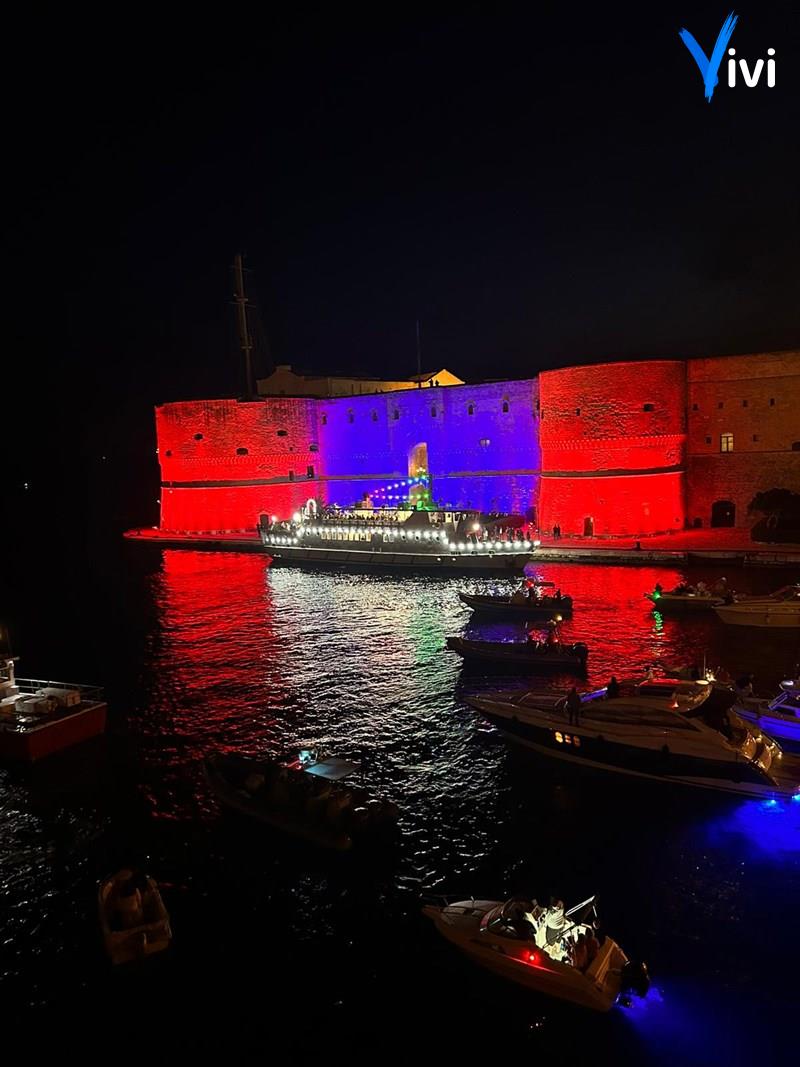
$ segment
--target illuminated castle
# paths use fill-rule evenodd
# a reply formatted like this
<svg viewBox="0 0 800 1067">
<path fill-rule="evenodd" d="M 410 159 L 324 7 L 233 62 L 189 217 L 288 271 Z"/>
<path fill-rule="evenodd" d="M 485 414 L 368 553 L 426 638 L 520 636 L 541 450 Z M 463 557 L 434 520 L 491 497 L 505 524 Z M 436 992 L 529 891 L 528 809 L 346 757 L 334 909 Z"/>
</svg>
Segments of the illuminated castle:
<svg viewBox="0 0 800 1067">
<path fill-rule="evenodd" d="M 423 469 L 430 473 L 437 503 L 524 515 L 545 531 L 558 522 L 564 534 L 607 536 L 644 535 L 692 527 L 751 525 L 746 508 L 756 492 L 773 488 L 800 489 L 800 351 L 699 359 L 614 363 L 546 371 L 531 379 L 475 384 L 441 384 L 461 381 L 446 371 L 401 383 L 338 379 L 335 388 L 318 385 L 329 380 L 282 375 L 300 395 L 269 395 L 253 401 L 217 400 L 169 403 L 155 409 L 161 475 L 161 530 L 199 533 L 254 529 L 260 514 L 288 517 L 310 498 L 344 506 Z"/>
</svg>

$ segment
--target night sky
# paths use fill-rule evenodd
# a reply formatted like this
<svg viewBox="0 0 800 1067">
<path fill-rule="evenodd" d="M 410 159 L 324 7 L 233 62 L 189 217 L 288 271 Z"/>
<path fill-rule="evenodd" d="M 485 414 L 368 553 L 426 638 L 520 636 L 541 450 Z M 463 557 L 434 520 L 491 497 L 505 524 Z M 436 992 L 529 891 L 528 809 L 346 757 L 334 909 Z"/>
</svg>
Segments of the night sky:
<svg viewBox="0 0 800 1067">
<path fill-rule="evenodd" d="M 686 25 L 709 53 L 730 3 L 573 8 L 568 5 L 464 5 L 458 16 L 404 6 L 303 8 L 275 15 L 270 5 L 172 13 L 136 6 L 102 20 L 70 10 L 21 22 L 6 43 L 6 245 L 11 271 L 4 393 L 11 403 L 6 452 L 15 488 L 27 480 L 39 505 L 81 507 L 87 477 L 128 486 L 121 521 L 155 521 L 152 406 L 166 400 L 235 394 L 239 387 L 229 266 L 237 250 L 247 254 L 250 287 L 275 360 L 309 371 L 404 376 L 416 370 L 414 321 L 421 319 L 424 369 L 446 366 L 467 379 L 532 376 L 544 368 L 590 360 L 733 353 L 800 346 L 799 222 L 800 16 L 774 3 L 735 6 L 740 19 L 731 42 L 750 63 L 777 48 L 777 86 L 728 89 L 724 61 L 713 101 L 706 103 L 700 74 L 677 32 Z"/>
</svg>

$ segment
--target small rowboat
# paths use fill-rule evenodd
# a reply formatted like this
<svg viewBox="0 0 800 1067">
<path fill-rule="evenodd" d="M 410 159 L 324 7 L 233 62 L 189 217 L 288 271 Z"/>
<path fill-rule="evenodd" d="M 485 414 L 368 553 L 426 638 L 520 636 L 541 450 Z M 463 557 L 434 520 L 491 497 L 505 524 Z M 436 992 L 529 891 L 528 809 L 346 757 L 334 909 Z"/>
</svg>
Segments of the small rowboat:
<svg viewBox="0 0 800 1067">
<path fill-rule="evenodd" d="M 481 660 L 502 665 L 508 668 L 523 670 L 533 674 L 544 671 L 561 669 L 581 674 L 585 669 L 589 648 L 582 642 L 569 645 L 551 646 L 529 642 L 497 642 L 469 640 L 455 637 L 447 638 L 447 648 L 460 654 L 466 659 Z"/>
<path fill-rule="evenodd" d="M 169 918 L 155 881 L 148 876 L 136 875 L 131 869 L 124 869 L 101 883 L 98 892 L 98 911 L 106 950 L 113 964 L 122 964 L 142 959 L 167 949 L 172 936 Z"/>
<path fill-rule="evenodd" d="M 261 761 L 233 754 L 215 754 L 205 760 L 205 775 L 210 788 L 224 805 L 261 821 L 284 833 L 297 837 L 315 846 L 341 852 L 349 851 L 366 839 L 373 841 L 380 836 L 390 836 L 396 831 L 397 807 L 389 800 L 372 797 L 360 786 L 348 784 L 343 780 L 358 770 L 358 765 L 338 758 L 319 759 L 312 753 L 305 752 L 291 762 Z"/>
<path fill-rule="evenodd" d="M 496 614 L 507 616 L 511 615 L 523 618 L 571 614 L 573 605 L 571 596 L 536 595 L 517 602 L 511 597 L 458 593 L 460 600 L 475 612 Z"/>
</svg>

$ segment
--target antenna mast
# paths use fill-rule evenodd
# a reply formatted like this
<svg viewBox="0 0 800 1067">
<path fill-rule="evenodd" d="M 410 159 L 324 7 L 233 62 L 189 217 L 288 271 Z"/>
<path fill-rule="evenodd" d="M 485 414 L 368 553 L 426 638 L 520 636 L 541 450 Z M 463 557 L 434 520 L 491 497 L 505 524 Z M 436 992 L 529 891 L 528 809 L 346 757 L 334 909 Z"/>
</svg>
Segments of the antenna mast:
<svg viewBox="0 0 800 1067">
<path fill-rule="evenodd" d="M 237 309 L 237 320 L 240 345 L 244 358 L 244 400 L 253 400 L 252 350 L 253 346 L 252 339 L 248 328 L 247 307 L 249 302 L 245 292 L 243 258 L 241 254 L 237 252 L 234 262 L 235 301 Z"/>
</svg>

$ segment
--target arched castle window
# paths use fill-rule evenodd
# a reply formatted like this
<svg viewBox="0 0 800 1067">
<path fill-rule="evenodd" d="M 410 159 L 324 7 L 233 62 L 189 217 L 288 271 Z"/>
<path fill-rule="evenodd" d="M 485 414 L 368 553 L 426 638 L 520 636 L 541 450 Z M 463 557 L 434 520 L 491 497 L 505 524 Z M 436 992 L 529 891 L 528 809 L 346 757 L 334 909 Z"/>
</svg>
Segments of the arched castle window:
<svg viewBox="0 0 800 1067">
<path fill-rule="evenodd" d="M 376 410 L 372 410 L 371 417 L 373 422 L 377 422 L 378 420 L 378 414 Z"/>
<path fill-rule="evenodd" d="M 394 409 L 393 414 L 393 419 L 395 420 L 399 420 L 400 414 L 400 413 L 398 409 Z"/>
<path fill-rule="evenodd" d="M 352 410 L 348 410 L 348 422 L 353 424 L 354 420 L 354 414 Z"/>
<path fill-rule="evenodd" d="M 502 412 L 504 413 L 508 413 L 509 411 L 509 402 L 505 399 L 502 404 Z"/>
<path fill-rule="evenodd" d="M 431 416 L 435 418 L 437 414 L 437 410 L 435 405 L 434 404 L 431 408 Z"/>
<path fill-rule="evenodd" d="M 468 407 L 467 411 L 470 416 L 474 415 L 474 404 L 469 404 Z"/>
</svg>

